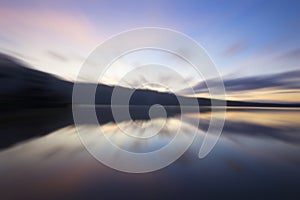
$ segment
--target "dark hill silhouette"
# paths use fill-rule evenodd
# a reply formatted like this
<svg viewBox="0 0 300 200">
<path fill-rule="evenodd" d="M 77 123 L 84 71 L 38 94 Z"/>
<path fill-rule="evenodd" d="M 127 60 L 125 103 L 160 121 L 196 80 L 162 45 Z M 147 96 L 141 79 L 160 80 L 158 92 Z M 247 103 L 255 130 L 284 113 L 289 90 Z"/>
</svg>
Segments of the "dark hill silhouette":
<svg viewBox="0 0 300 200">
<path fill-rule="evenodd" d="M 30 68 L 21 62 L 14 58 L 0 53 L 0 98 L 1 110 L 25 107 L 23 108 L 42 107 L 59 107 L 72 105 L 72 92 L 74 83 L 63 80 L 53 75 Z M 148 90 L 138 89 L 133 92 L 130 101 L 130 105 L 139 105 L 150 106 L 155 104 L 159 104 L 167 106 L 175 106 L 179 105 L 178 98 L 184 101 L 187 107 L 192 98 L 180 96 L 178 97 L 171 93 L 165 93 Z M 96 105 L 111 105 L 111 95 L 115 87 L 101 84 L 95 85 L 87 83 L 80 83 L 83 88 L 88 88 L 92 86 L 97 87 L 95 98 Z M 288 104 L 266 103 L 259 103 L 236 101 L 226 101 L 227 106 L 238 106 L 261 107 L 299 107 L 299 104 Z M 211 100 L 204 98 L 196 98 L 200 106 L 211 106 Z M 123 93 L 131 93 L 132 89 L 116 86 Z M 214 102 L 223 104 L 224 102 L 217 100 Z"/>
</svg>

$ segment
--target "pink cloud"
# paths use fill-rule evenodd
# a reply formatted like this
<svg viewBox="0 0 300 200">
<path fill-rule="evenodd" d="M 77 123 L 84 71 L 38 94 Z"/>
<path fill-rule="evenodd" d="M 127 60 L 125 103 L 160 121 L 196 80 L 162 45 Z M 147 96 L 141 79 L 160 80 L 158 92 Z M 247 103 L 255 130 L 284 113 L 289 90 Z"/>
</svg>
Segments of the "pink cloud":
<svg viewBox="0 0 300 200">
<path fill-rule="evenodd" d="M 90 44 L 91 42 L 95 42 L 96 37 L 96 32 L 94 28 L 87 18 L 79 14 L 63 12 L 51 10 L 28 10 L 18 9 L 0 8 L 0 22 L 1 32 L 7 32 L 7 34 L 15 34 L 18 36 L 23 34 L 30 35 L 35 39 L 34 37 L 47 36 L 50 38 L 59 38 L 67 40 L 78 43 L 85 43 Z"/>
</svg>

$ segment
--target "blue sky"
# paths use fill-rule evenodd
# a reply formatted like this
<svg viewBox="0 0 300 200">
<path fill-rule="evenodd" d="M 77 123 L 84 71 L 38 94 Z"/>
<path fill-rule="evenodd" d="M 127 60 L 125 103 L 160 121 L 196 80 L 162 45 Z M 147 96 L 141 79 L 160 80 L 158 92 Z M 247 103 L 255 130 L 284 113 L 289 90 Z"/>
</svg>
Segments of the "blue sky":
<svg viewBox="0 0 300 200">
<path fill-rule="evenodd" d="M 0 0 L 0 51 L 11 54 L 24 60 L 38 69 L 69 79 L 74 80 L 83 61 L 95 47 L 113 35 L 126 30 L 139 27 L 150 26 L 174 29 L 186 34 L 194 39 L 205 48 L 216 64 L 223 77 L 227 79 L 246 77 L 251 77 L 282 73 L 300 69 L 300 1 L 252 1 L 169 1 L 164 0 L 156 1 L 100 1 L 92 0 L 88 1 L 50 0 L 43 1 L 33 0 L 26 1 Z M 294 95 L 299 96 L 298 90 Z"/>
</svg>

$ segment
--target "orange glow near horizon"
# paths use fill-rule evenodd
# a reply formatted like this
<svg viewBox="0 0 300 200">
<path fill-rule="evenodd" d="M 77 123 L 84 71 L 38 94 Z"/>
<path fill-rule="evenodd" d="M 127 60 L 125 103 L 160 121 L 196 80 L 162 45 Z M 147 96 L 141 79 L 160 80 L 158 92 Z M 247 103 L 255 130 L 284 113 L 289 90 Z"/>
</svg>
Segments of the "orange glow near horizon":
<svg viewBox="0 0 300 200">
<path fill-rule="evenodd" d="M 262 102 L 280 102 L 295 103 L 299 103 L 300 101 L 300 90 L 295 89 L 291 89 L 287 90 L 279 89 L 273 88 L 275 89 L 270 89 L 266 90 L 266 89 L 251 90 L 247 91 L 231 92 L 227 92 L 226 95 L 226 100 L 241 101 Z M 216 98 L 217 100 L 217 97 L 212 96 L 209 94 L 199 94 L 195 96 L 201 98 Z M 192 95 L 188 95 L 186 96 L 190 96 Z"/>
</svg>

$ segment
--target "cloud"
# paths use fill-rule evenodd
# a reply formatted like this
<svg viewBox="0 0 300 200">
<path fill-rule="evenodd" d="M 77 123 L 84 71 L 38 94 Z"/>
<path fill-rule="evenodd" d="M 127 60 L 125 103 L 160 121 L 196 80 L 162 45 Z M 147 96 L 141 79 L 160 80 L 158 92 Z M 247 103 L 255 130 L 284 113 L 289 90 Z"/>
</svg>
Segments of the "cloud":
<svg viewBox="0 0 300 200">
<path fill-rule="evenodd" d="M 50 56 L 50 57 L 63 62 L 67 62 L 68 60 L 68 58 L 61 54 L 50 50 L 49 50 L 45 52 L 47 53 L 46 54 Z"/>
<path fill-rule="evenodd" d="M 245 46 L 243 42 L 239 41 L 240 42 L 237 42 L 231 45 L 224 50 L 223 54 L 226 56 L 232 56 L 237 54 L 241 52 L 245 49 Z"/>
<path fill-rule="evenodd" d="M 300 89 L 300 83 L 299 79 L 300 75 L 300 70 L 295 70 L 286 72 L 267 75 L 253 76 L 237 78 L 229 78 L 223 79 L 224 85 L 227 93 L 228 92 L 237 92 L 253 90 L 264 89 Z M 193 87 L 196 93 L 207 93 L 208 91 L 207 87 L 205 82 L 200 82 Z M 216 80 L 212 79 L 206 81 L 212 86 L 216 86 L 217 84 Z"/>
<path fill-rule="evenodd" d="M 93 28 L 88 19 L 81 15 L 77 13 L 65 12 L 50 10 L 34 10 L 26 9 L 8 8 L 2 7 L 0 10 L 0 25 L 2 28 L 1 32 L 5 32 L 19 36 L 23 34 L 27 37 L 32 39 L 36 36 L 41 36 L 54 39 L 59 38 L 79 43 L 91 43 L 95 37 L 95 33 Z"/>
<path fill-rule="evenodd" d="M 300 59 L 300 48 L 295 49 L 291 50 L 286 53 L 282 55 L 278 56 L 278 59 Z"/>
<path fill-rule="evenodd" d="M 8 37 L 4 35 L 3 36 L 0 32 L 0 40 L 1 44 L 4 44 L 17 45 L 16 41 L 15 41 Z"/>
</svg>

